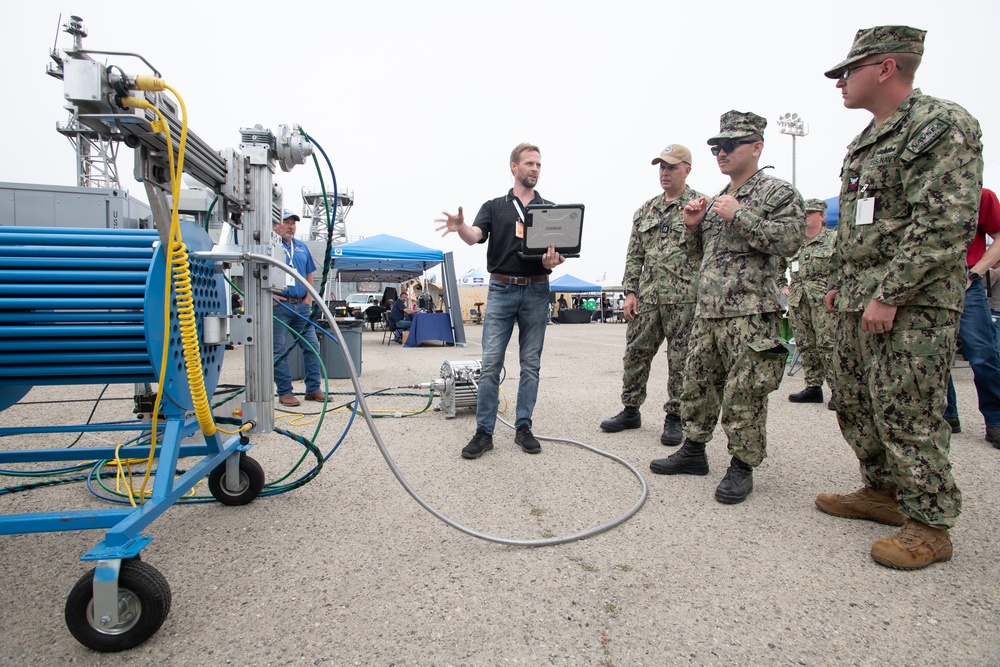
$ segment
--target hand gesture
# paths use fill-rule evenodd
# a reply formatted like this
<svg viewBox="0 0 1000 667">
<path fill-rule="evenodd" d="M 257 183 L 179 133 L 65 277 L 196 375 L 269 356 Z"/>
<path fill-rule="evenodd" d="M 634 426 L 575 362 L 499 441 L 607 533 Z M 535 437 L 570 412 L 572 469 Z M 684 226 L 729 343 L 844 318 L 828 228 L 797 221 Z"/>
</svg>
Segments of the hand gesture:
<svg viewBox="0 0 1000 667">
<path fill-rule="evenodd" d="M 465 225 L 464 218 L 463 209 L 460 205 L 458 208 L 458 213 L 454 215 L 446 212 L 441 213 L 446 217 L 436 219 L 435 222 L 444 224 L 436 228 L 436 232 L 444 230 L 442 236 L 446 236 L 448 233 L 457 232 Z"/>
<path fill-rule="evenodd" d="M 706 214 L 707 202 L 705 198 L 700 198 L 695 200 L 691 200 L 683 209 L 683 217 L 685 226 L 692 230 L 696 229 L 702 222 Z"/>
</svg>

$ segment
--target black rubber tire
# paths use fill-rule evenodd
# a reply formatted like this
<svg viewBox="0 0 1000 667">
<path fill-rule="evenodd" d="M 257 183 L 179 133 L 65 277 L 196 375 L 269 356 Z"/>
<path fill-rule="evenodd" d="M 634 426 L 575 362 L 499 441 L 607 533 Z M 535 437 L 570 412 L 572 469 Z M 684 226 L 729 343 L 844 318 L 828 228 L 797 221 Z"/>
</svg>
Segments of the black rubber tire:
<svg viewBox="0 0 1000 667">
<path fill-rule="evenodd" d="M 70 632 L 82 644 L 96 651 L 113 652 L 131 649 L 143 643 L 158 631 L 169 613 L 172 598 L 169 586 L 163 575 L 154 567 L 137 559 L 129 559 L 122 562 L 118 580 L 120 608 L 125 610 L 119 619 L 119 624 L 113 628 L 101 628 L 93 618 L 93 583 L 95 571 L 91 570 L 78 581 L 68 596 L 65 609 L 65 621 Z"/>
<path fill-rule="evenodd" d="M 257 498 L 264 486 L 265 478 L 262 466 L 254 459 L 241 453 L 239 465 L 240 477 L 239 487 L 236 492 L 231 491 L 225 487 L 225 475 L 226 465 L 224 461 L 210 473 L 208 480 L 209 489 L 213 496 L 222 504 L 233 506 L 245 505 Z"/>
</svg>

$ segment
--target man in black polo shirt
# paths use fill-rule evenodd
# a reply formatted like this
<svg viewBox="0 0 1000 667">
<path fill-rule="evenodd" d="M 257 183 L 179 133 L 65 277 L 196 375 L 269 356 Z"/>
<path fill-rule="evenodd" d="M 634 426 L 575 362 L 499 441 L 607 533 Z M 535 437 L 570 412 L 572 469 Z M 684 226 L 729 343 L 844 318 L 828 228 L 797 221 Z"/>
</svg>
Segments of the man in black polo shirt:
<svg viewBox="0 0 1000 667">
<path fill-rule="evenodd" d="M 462 206 L 455 215 L 447 213 L 438 220 L 445 235 L 454 231 L 469 245 L 487 242 L 487 267 L 491 274 L 482 338 L 483 353 L 477 400 L 477 432 L 462 451 L 463 458 L 474 459 L 493 448 L 492 436 L 497 414 L 500 374 L 515 322 L 518 326 L 520 373 L 516 405 L 515 442 L 527 453 L 540 453 L 540 444 L 531 432 L 533 407 L 536 401 L 540 364 L 549 307 L 549 276 L 551 269 L 566 260 L 551 245 L 541 260 L 522 259 L 518 254 L 524 231 L 525 208 L 529 204 L 550 204 L 534 191 L 541 168 L 540 150 L 535 146 L 523 143 L 515 147 L 510 156 L 510 168 L 515 181 L 513 187 L 506 195 L 484 203 L 471 227 L 465 224 Z"/>
</svg>

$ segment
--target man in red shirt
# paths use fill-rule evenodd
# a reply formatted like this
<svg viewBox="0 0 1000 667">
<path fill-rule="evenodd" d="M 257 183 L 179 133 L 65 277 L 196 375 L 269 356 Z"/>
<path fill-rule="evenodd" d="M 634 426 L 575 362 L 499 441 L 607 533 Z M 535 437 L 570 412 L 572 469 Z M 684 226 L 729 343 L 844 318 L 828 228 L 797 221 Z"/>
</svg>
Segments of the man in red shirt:
<svg viewBox="0 0 1000 667">
<path fill-rule="evenodd" d="M 959 331 L 963 357 L 968 361 L 972 369 L 979 402 L 979 409 L 985 420 L 987 441 L 1000 450 L 1000 354 L 995 343 L 994 328 L 983 279 L 988 269 L 1000 260 L 1000 202 L 994 191 L 983 188 L 976 231 L 967 253 L 968 277 L 964 307 L 960 322 Z M 953 382 L 949 377 L 948 403 L 944 418 L 956 433 L 961 431 Z M 987 234 L 994 240 L 987 250 L 986 241 Z"/>
</svg>

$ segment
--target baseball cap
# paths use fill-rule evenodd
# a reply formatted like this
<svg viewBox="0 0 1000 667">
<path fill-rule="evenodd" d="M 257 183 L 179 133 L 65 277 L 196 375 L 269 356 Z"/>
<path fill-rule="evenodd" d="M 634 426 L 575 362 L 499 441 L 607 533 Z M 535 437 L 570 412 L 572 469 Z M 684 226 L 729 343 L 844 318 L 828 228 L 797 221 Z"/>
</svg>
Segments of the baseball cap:
<svg viewBox="0 0 1000 667">
<path fill-rule="evenodd" d="M 825 213 L 827 209 L 827 204 L 824 200 L 816 198 L 810 198 L 805 201 L 805 212 L 819 211 Z"/>
<path fill-rule="evenodd" d="M 292 211 L 288 209 L 284 209 L 282 217 L 282 220 L 285 220 L 289 218 L 293 218 L 297 221 L 301 221 L 300 217 Z"/>
<path fill-rule="evenodd" d="M 751 112 L 740 112 L 733 109 L 720 116 L 720 130 L 719 134 L 709 139 L 707 143 L 711 145 L 722 143 L 728 139 L 737 139 L 756 134 L 762 137 L 767 123 L 766 119 Z"/>
<path fill-rule="evenodd" d="M 913 53 L 919 55 L 923 54 L 926 31 L 906 26 L 879 26 L 870 28 L 858 30 L 851 49 L 846 59 L 824 73 L 827 78 L 834 79 L 839 79 L 844 69 L 870 55 L 886 53 Z"/>
<path fill-rule="evenodd" d="M 652 160 L 653 165 L 663 162 L 674 165 L 684 162 L 691 166 L 692 160 L 690 150 L 679 144 L 671 144 L 662 149 L 659 155 Z"/>
</svg>

